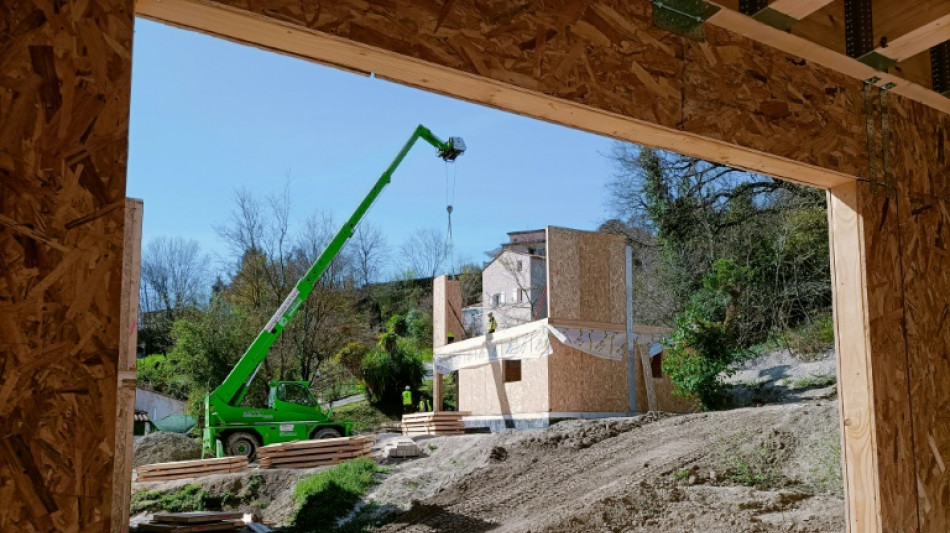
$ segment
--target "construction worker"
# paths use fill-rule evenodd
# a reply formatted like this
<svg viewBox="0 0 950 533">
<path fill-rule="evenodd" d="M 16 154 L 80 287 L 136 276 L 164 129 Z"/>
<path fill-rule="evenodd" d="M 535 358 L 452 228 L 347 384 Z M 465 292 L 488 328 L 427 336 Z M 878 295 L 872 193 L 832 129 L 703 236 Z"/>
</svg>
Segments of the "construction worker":
<svg viewBox="0 0 950 533">
<path fill-rule="evenodd" d="M 497 322 L 495 318 L 494 317 L 492 312 L 489 312 L 488 317 L 489 317 L 488 326 L 488 333 L 494 333 L 497 328 Z"/>
<path fill-rule="evenodd" d="M 412 394 L 409 386 L 406 386 L 402 394 L 404 410 L 405 413 L 409 413 L 412 412 L 413 406 L 412 398 Z"/>
<path fill-rule="evenodd" d="M 447 334 L 447 344 L 451 344 L 454 342 L 455 338 L 454 334 L 452 331 L 448 331 Z"/>
<path fill-rule="evenodd" d="M 420 399 L 418 406 L 418 411 L 422 412 L 426 412 L 431 411 L 431 405 L 423 395 Z"/>
</svg>

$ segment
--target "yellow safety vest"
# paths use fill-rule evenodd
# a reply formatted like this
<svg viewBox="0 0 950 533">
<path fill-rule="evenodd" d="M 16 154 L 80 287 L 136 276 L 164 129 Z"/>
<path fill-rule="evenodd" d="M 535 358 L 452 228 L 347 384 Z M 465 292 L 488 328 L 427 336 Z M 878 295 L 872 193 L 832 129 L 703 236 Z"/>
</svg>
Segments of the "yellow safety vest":
<svg viewBox="0 0 950 533">
<path fill-rule="evenodd" d="M 411 391 L 404 391 L 402 394 L 403 400 L 403 404 L 406 406 L 411 406 L 412 404 L 412 395 Z"/>
</svg>

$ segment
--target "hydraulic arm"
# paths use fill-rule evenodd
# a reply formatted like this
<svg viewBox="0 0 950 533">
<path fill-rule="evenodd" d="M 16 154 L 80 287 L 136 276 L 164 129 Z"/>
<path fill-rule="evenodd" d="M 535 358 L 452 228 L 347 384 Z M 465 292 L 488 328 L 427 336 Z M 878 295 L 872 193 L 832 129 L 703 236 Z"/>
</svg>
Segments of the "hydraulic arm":
<svg viewBox="0 0 950 533">
<path fill-rule="evenodd" d="M 446 161 L 453 161 L 466 150 L 461 138 L 453 137 L 444 142 L 423 126 L 419 124 L 400 151 L 353 213 L 336 234 L 308 271 L 298 282 L 221 385 L 210 394 L 206 405 L 223 404 L 234 406 L 240 405 L 273 344 L 301 305 L 312 292 L 318 280 L 353 234 L 358 224 L 390 181 L 393 173 L 402 162 L 417 140 L 422 139 L 436 148 L 439 157 Z M 211 419 L 206 415 L 206 422 Z"/>
</svg>

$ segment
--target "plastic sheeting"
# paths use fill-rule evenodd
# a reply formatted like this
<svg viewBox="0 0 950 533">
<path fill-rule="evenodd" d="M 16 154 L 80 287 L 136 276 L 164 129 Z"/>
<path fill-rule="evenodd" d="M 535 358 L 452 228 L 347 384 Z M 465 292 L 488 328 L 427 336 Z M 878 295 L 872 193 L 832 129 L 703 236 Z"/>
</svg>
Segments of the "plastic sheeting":
<svg viewBox="0 0 950 533">
<path fill-rule="evenodd" d="M 591 355 L 616 361 L 622 360 L 626 344 L 626 333 L 571 327 L 554 327 L 544 319 L 501 330 L 493 334 L 473 338 L 436 348 L 434 352 L 434 366 L 436 373 L 445 374 L 464 368 L 471 368 L 503 360 L 517 360 L 532 359 L 549 356 L 553 353 L 551 337 L 565 345 Z M 637 335 L 637 343 L 648 345 L 651 357 L 662 350 L 658 335 Z"/>
<path fill-rule="evenodd" d="M 518 360 L 539 358 L 550 355 L 553 351 L 550 341 L 547 320 L 540 320 L 509 328 L 490 334 L 446 345 L 435 349 L 434 354 L 434 367 L 436 372 L 446 374 L 464 368 L 470 368 L 502 360 Z"/>
</svg>

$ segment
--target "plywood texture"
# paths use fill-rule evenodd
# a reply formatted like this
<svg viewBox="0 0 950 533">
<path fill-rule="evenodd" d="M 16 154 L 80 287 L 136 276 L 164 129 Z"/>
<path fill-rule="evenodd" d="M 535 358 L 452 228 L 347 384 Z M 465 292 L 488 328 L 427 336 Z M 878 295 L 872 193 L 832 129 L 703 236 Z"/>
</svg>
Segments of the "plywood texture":
<svg viewBox="0 0 950 533">
<path fill-rule="evenodd" d="M 522 381 L 503 383 L 501 362 L 494 363 L 473 368 L 459 370 L 459 410 L 471 412 L 473 416 L 489 415 L 550 412 L 549 388 L 549 365 L 551 357 L 522 360 Z"/>
<path fill-rule="evenodd" d="M 551 339 L 554 352 L 549 359 L 549 382 L 550 410 L 556 412 L 627 412 L 629 405 L 627 382 L 626 354 L 622 361 L 615 361 L 590 355 L 562 344 L 555 339 Z"/>
<path fill-rule="evenodd" d="M 110 531 L 113 511 L 113 483 L 120 356 L 125 189 L 133 17 L 131 1 L 63 2 L 36 1 L 0 2 L 0 301 L 0 503 L 0 530 L 31 532 Z"/>
<path fill-rule="evenodd" d="M 551 323 L 566 321 L 580 321 L 622 325 L 626 322 L 624 240 L 622 236 L 573 230 L 548 226 L 547 230 L 548 284 L 548 316 Z"/>
<path fill-rule="evenodd" d="M 119 364 L 117 370 L 117 411 L 115 437 L 115 452 L 113 484 L 112 532 L 117 533 L 126 530 L 129 522 L 131 486 L 128 481 L 131 477 L 133 457 L 133 434 L 136 390 L 137 326 L 139 311 L 139 289 L 141 269 L 141 250 L 143 211 L 143 200 L 126 199 L 124 213 L 125 217 L 122 270 L 122 288 L 120 318 L 120 333 Z"/>
<path fill-rule="evenodd" d="M 456 341 L 464 340 L 466 336 L 462 324 L 462 300 L 461 285 L 459 281 L 451 280 L 446 276 L 439 276 L 433 280 L 433 347 L 440 347 L 445 345 L 447 341 L 447 333 L 451 330 Z"/>
<path fill-rule="evenodd" d="M 455 1 L 443 5 L 402 0 L 369 3 L 358 0 L 296 2 L 291 0 L 250 1 L 142 0 L 136 5 L 140 13 L 152 18 L 357 71 L 448 94 L 610 136 L 699 155 L 714 154 L 723 162 L 792 179 L 799 173 L 812 183 L 828 186 L 846 181 L 846 174 L 862 175 L 866 151 L 847 136 L 860 121 L 861 81 L 719 28 L 708 27 L 707 43 L 697 43 L 653 27 L 651 2 L 558 0 L 536 7 L 511 0 Z M 733 114 L 702 115 L 709 99 L 732 105 Z M 801 172 L 791 161 L 818 166 L 827 171 Z M 738 80 L 752 83 L 748 88 L 737 85 Z"/>
</svg>

